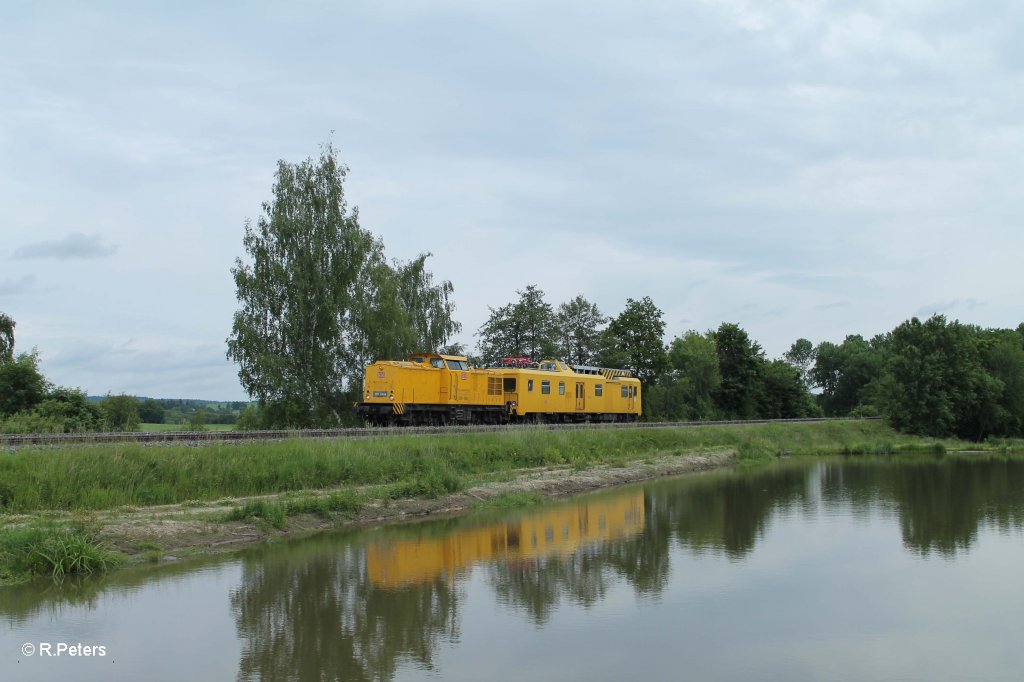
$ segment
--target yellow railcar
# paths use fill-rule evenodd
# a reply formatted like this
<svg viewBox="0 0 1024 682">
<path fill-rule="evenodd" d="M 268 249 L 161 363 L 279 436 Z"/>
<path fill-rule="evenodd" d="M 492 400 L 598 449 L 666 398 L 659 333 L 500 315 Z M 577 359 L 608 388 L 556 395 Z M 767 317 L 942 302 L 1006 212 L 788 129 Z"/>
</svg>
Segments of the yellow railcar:
<svg viewBox="0 0 1024 682">
<path fill-rule="evenodd" d="M 471 423 L 619 421 L 635 421 L 641 413 L 640 382 L 626 371 L 591 367 L 571 366 L 558 361 L 544 361 L 532 367 L 470 368 L 465 357 L 426 353 L 410 355 L 405 361 L 378 361 L 365 368 L 363 402 L 355 404 L 355 411 L 368 422 L 380 425 Z"/>
</svg>

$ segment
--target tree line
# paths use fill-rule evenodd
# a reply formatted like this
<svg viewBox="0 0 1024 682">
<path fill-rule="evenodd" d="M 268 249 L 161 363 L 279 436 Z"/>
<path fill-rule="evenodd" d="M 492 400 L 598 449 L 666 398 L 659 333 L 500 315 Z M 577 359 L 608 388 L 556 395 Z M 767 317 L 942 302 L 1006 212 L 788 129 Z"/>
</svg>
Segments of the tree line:
<svg viewBox="0 0 1024 682">
<path fill-rule="evenodd" d="M 739 324 L 726 321 L 715 330 L 682 332 L 666 344 L 664 315 L 650 297 L 629 298 L 619 315 L 606 316 L 581 294 L 555 307 L 536 284 L 528 284 L 514 301 L 489 309 L 489 317 L 477 332 L 476 365 L 495 366 L 505 357 L 557 357 L 570 363 L 630 369 L 643 383 L 644 418 L 697 420 L 882 415 L 898 428 L 913 433 L 970 438 L 1024 435 L 1024 329 L 984 329 L 936 316 L 924 322 L 914 318 L 870 341 L 851 335 L 839 344 L 798 339 L 781 358 L 770 358 Z M 382 242 L 359 224 L 357 208 L 349 210 L 344 195 L 345 168 L 332 145 L 325 145 L 319 158 L 293 165 L 280 160 L 272 195 L 255 225 L 246 220 L 244 243 L 247 260 L 238 259 L 233 269 L 239 306 L 228 342 L 227 356 L 237 362 L 242 385 L 261 407 L 246 417 L 246 424 L 266 426 L 332 426 L 352 418 L 345 408 L 360 397 L 363 368 L 370 362 L 425 351 L 464 353 L 461 345 L 445 345 L 462 327 L 454 318 L 453 284 L 446 280 L 436 284 L 425 266 L 428 253 L 409 263 L 386 261 Z"/>
<path fill-rule="evenodd" d="M 15 320 L 0 312 L 0 433 L 56 433 L 135 430 L 139 421 L 134 399 L 130 396 L 108 396 L 98 402 L 91 401 L 83 390 L 54 385 L 39 370 L 39 357 L 36 351 L 15 354 Z"/>
<path fill-rule="evenodd" d="M 89 397 L 84 390 L 56 385 L 47 379 L 39 368 L 39 357 L 36 351 L 15 354 L 15 320 L 0 312 L 0 433 L 64 433 L 138 430 L 141 423 L 158 423 L 179 424 L 188 429 L 202 428 L 208 424 L 234 424 L 250 405 L 242 401 L 219 403 L 207 401 L 172 399 L 141 399 L 128 395 L 108 395 L 98 399 Z"/>
</svg>

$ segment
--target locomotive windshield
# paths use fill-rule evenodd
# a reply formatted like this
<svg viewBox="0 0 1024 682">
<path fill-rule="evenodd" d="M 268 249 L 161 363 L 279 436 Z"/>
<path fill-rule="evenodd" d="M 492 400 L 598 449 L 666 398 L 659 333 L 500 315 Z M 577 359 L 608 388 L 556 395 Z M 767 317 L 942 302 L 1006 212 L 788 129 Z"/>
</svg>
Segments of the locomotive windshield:
<svg viewBox="0 0 1024 682">
<path fill-rule="evenodd" d="M 449 370 L 464 370 L 468 369 L 466 362 L 462 361 L 454 360 L 447 360 Z"/>
</svg>

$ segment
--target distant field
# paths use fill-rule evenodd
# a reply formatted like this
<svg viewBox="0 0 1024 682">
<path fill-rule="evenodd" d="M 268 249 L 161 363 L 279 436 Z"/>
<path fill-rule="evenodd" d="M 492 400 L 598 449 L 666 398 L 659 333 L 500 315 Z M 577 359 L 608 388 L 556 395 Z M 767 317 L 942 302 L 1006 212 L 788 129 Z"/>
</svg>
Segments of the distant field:
<svg viewBox="0 0 1024 682">
<path fill-rule="evenodd" d="M 185 431 L 191 430 L 187 424 L 141 423 L 140 430 L 146 432 L 162 432 Z M 236 429 L 234 425 L 224 424 L 205 424 L 206 430 L 215 431 L 227 431 Z"/>
</svg>

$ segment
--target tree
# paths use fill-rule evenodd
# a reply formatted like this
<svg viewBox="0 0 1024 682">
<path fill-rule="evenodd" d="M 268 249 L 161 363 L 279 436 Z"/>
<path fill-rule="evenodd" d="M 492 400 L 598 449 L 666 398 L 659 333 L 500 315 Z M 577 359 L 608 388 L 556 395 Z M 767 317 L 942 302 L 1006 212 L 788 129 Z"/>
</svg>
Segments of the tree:
<svg viewBox="0 0 1024 682">
<path fill-rule="evenodd" d="M 480 350 L 483 361 L 488 364 L 498 364 L 503 357 L 529 357 L 535 360 L 553 357 L 558 354 L 558 335 L 553 307 L 544 300 L 544 292 L 532 284 L 517 292 L 519 300 L 496 309 L 490 309 L 489 319 L 479 328 Z"/>
<path fill-rule="evenodd" d="M 922 323 L 916 317 L 900 325 L 892 332 L 885 378 L 880 384 L 879 395 L 888 418 L 896 428 L 912 433 L 941 437 L 953 435 L 969 439 L 983 439 L 999 421 L 997 407 L 1003 384 L 988 373 L 982 361 L 977 330 L 955 321 L 948 324 L 944 316 L 936 315 Z"/>
<path fill-rule="evenodd" d="M 348 210 L 343 187 L 348 168 L 339 163 L 334 147 L 327 143 L 316 161 L 310 158 L 299 164 L 278 163 L 272 199 L 263 204 L 263 213 L 254 224 L 246 220 L 243 244 L 250 263 L 237 259 L 232 272 L 239 304 L 227 342 L 227 357 L 239 363 L 239 376 L 244 389 L 267 407 L 263 415 L 276 425 L 309 426 L 341 423 L 346 390 L 359 390 L 364 368 L 371 360 L 437 348 L 461 328 L 453 316 L 452 285 L 447 281 L 435 285 L 425 266 L 428 253 L 407 264 L 388 265 L 381 241 L 360 226 L 357 209 Z"/>
<path fill-rule="evenodd" d="M 554 321 L 559 340 L 561 358 L 571 365 L 590 365 L 595 363 L 598 352 L 601 332 L 600 328 L 609 321 L 600 311 L 596 305 L 587 301 L 582 295 L 578 295 L 572 300 L 560 305 Z"/>
<path fill-rule="evenodd" d="M 13 319 L 4 313 L 0 313 L 0 363 L 11 362 L 14 357 L 14 348 L 15 342 L 14 335 L 14 331 L 16 324 Z"/>
<path fill-rule="evenodd" d="M 1024 338 L 1016 334 L 1001 331 L 990 333 L 991 340 L 984 352 L 984 363 L 990 375 L 1001 383 L 1001 388 L 993 432 L 1005 436 L 1024 436 Z"/>
<path fill-rule="evenodd" d="M 646 296 L 639 301 L 629 298 L 623 311 L 610 322 L 603 336 L 603 348 L 598 359 L 600 364 L 611 367 L 619 367 L 631 370 L 645 386 L 651 384 L 666 368 L 667 358 L 663 340 L 665 328 L 663 312 Z"/>
<path fill-rule="evenodd" d="M 38 353 L 22 353 L 10 360 L 0 364 L 0 417 L 5 417 L 24 410 L 30 410 L 44 400 L 49 387 L 47 381 L 38 368 Z"/>
<path fill-rule="evenodd" d="M 668 417 L 690 420 L 707 420 L 716 418 L 715 402 L 714 397 L 722 383 L 722 374 L 718 367 L 718 354 L 715 348 L 715 342 L 710 335 L 702 335 L 690 330 L 681 337 L 676 337 L 669 346 L 669 372 L 679 408 Z"/>
<path fill-rule="evenodd" d="M 106 428 L 112 431 L 137 431 L 140 423 L 137 398 L 125 394 L 115 395 L 108 395 L 100 403 L 99 407 L 104 416 Z"/>
<path fill-rule="evenodd" d="M 815 350 L 815 363 L 809 373 L 810 382 L 822 390 L 819 400 L 825 414 L 829 416 L 847 416 L 866 405 L 874 403 L 874 390 L 884 371 L 886 337 L 877 337 L 869 341 L 858 335 L 848 335 L 840 345 L 823 341 Z"/>
<path fill-rule="evenodd" d="M 761 371 L 765 361 L 763 350 L 758 343 L 750 340 L 748 334 L 736 324 L 724 323 L 713 333 L 721 376 L 721 382 L 716 397 L 716 403 L 725 415 L 731 418 L 748 419 L 757 416 L 762 375 Z"/>
<path fill-rule="evenodd" d="M 102 426 L 103 418 L 102 412 L 96 404 L 89 402 L 84 391 L 67 388 L 59 387 L 50 391 L 44 400 L 34 407 L 33 411 L 45 420 L 53 420 L 55 432 L 74 433 L 100 430 Z"/>
<path fill-rule="evenodd" d="M 774 360 L 763 365 L 762 373 L 762 388 L 759 394 L 760 399 L 758 414 L 761 419 L 785 419 L 805 417 L 821 410 L 815 404 L 802 377 L 799 369 L 786 361 Z"/>
<path fill-rule="evenodd" d="M 800 377 L 806 386 L 810 387 L 812 384 L 810 376 L 811 369 L 815 360 L 815 350 L 811 342 L 804 338 L 800 338 L 793 343 L 789 351 L 783 354 L 783 358 L 786 362 L 796 368 L 800 373 Z"/>
<path fill-rule="evenodd" d="M 153 399 L 146 399 L 139 404 L 139 414 L 140 418 L 143 423 L 163 423 L 165 418 L 165 409 L 161 406 L 159 402 Z"/>
</svg>

